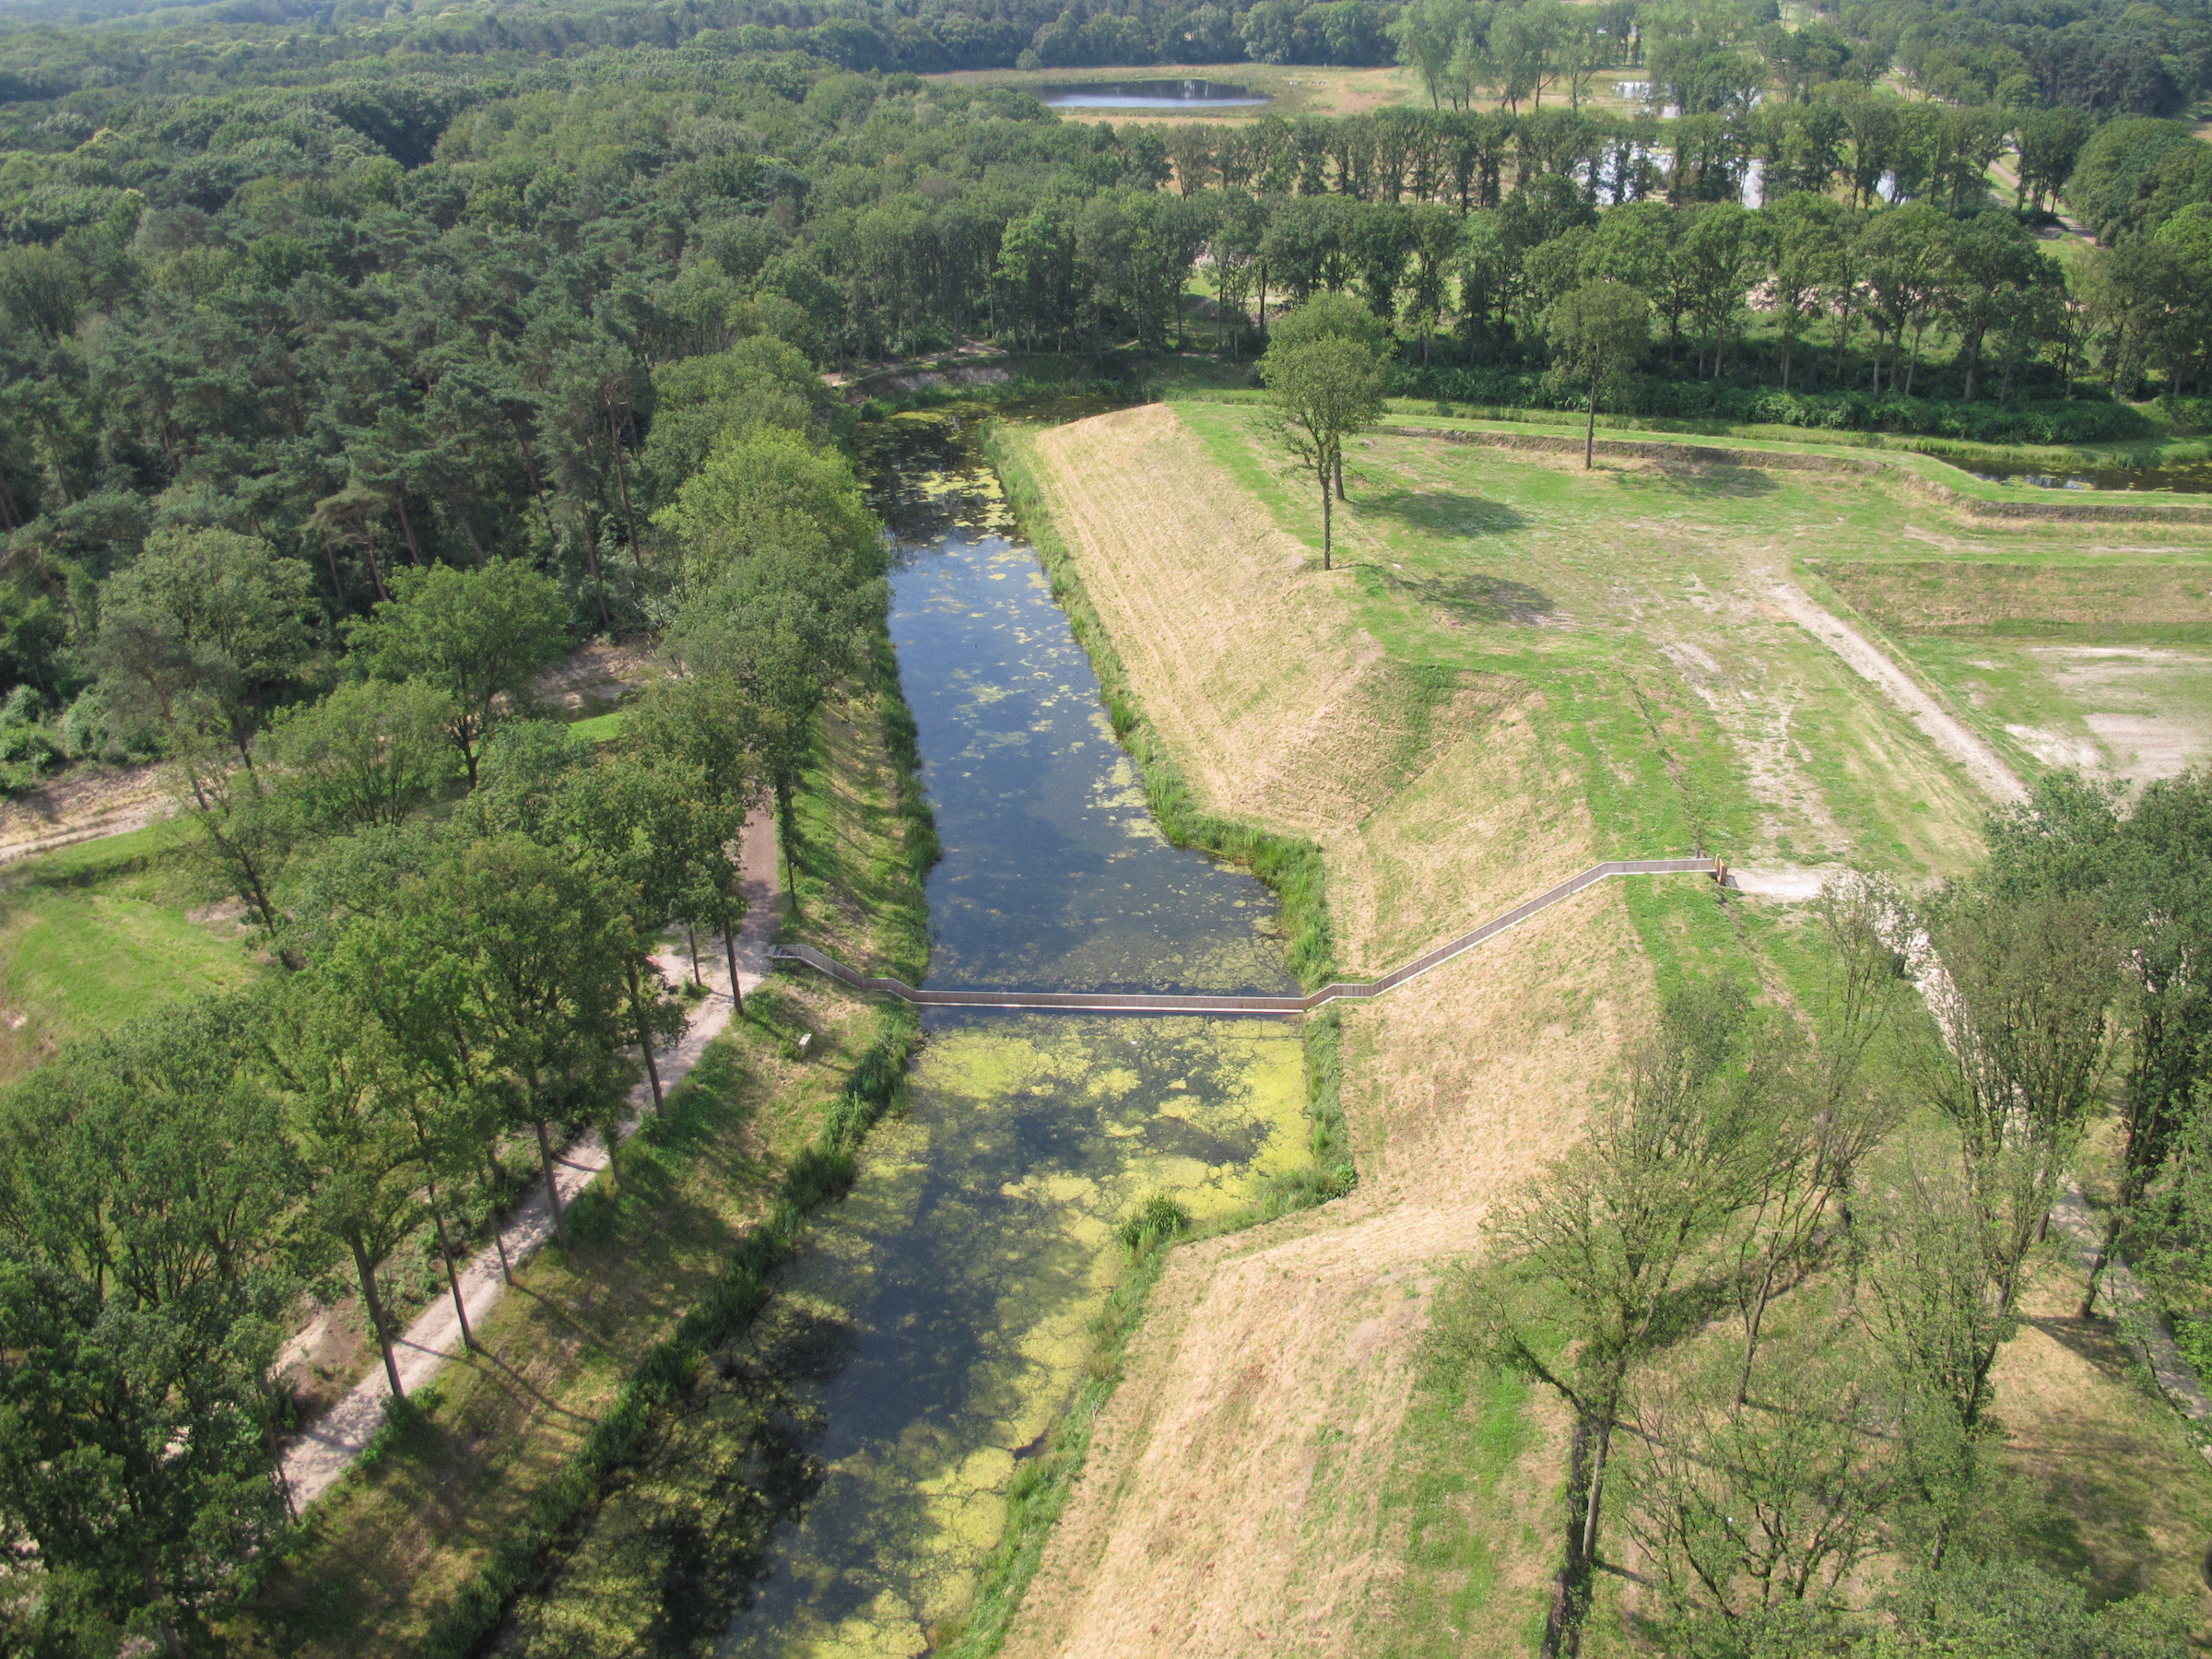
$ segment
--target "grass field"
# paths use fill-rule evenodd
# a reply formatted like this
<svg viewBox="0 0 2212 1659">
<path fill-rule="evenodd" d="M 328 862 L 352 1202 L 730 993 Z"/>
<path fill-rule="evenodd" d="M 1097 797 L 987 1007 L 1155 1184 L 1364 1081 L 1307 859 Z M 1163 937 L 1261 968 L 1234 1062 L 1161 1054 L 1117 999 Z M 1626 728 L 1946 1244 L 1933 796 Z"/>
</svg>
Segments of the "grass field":
<svg viewBox="0 0 2212 1659">
<path fill-rule="evenodd" d="M 1773 604 L 1776 584 L 1796 582 L 1887 643 L 1983 730 L 2004 733 L 2008 704 L 1976 705 L 1944 653 L 2109 648 L 2102 629 L 2151 629 L 2122 643 L 2185 653 L 2206 527 L 1983 520 L 1914 485 L 1924 457 L 1890 475 L 1772 469 L 1724 456 L 1606 460 L 1375 433 L 1355 446 L 1334 572 L 1319 569 L 1319 501 L 1281 466 L 1252 405 L 1217 396 L 1018 436 L 1009 453 L 1035 476 L 1141 702 L 1204 804 L 1318 840 L 1346 970 L 1395 961 L 1469 915 L 1494 913 L 1571 864 L 1706 848 L 1739 865 L 1873 865 L 1917 885 L 1974 860 L 1987 799 L 1921 732 Z M 1345 1095 L 1360 1189 L 1301 1223 L 1174 1254 L 1007 1651 L 1139 1653 L 1171 1621 L 1188 1653 L 1522 1653 L 1541 1616 L 1561 1429 L 1547 1404 L 1422 1357 L 1427 1312 L 1502 1192 L 1575 1135 L 1586 1100 L 1661 987 L 1680 975 L 1730 974 L 1792 999 L 1820 968 L 1817 935 L 1790 906 L 1716 901 L 1700 883 L 1654 881 L 1599 888 L 1402 993 L 1345 1016 Z M 2100 1594 L 2188 1586 L 2212 1502 L 2212 1475 L 2103 1329 L 2066 1320 L 2072 1267 L 2053 1260 L 2027 1331 L 2006 1350 L 1999 1405 L 2018 1486 L 2011 1542 L 2053 1571 L 2087 1574 Z M 1900 605 L 1931 559 L 1972 568 L 1965 590 L 2026 632 L 1950 634 Z M 2042 722 L 2097 713 L 2064 662 L 2006 693 Z M 2160 708 L 2199 708 L 2206 678 L 2177 657 L 2159 659 Z M 1180 1539 L 1173 1558 L 1144 1547 L 1166 1526 Z M 2112 621 L 2120 592 L 2144 614 Z"/>
<path fill-rule="evenodd" d="M 2055 545 L 2021 547 L 2018 535 L 1941 535 L 1910 526 L 1908 544 L 1852 561 L 1812 560 L 1812 569 L 2025 773 L 2064 765 L 2138 783 L 2212 760 L 2212 554 L 2177 539 L 2166 526 L 2112 526 Z"/>
<path fill-rule="evenodd" d="M 122 1023 L 175 997 L 240 986 L 263 970 L 224 900 L 181 853 L 181 827 L 165 823 L 0 865 L 0 1075 L 27 1067 L 60 1044 Z"/>
<path fill-rule="evenodd" d="M 1663 856 L 1701 846 L 1736 862 L 1865 863 L 1900 871 L 1955 868 L 1973 853 L 1979 804 L 1963 780 L 1824 648 L 1773 611 L 1765 594 L 1811 538 L 1834 556 L 1895 536 L 1896 503 L 1853 478 L 1733 466 L 1617 463 L 1585 474 L 1579 460 L 1375 435 L 1354 448 L 1352 501 L 1339 520 L 1353 615 L 1394 656 L 1459 672 L 1507 674 L 1539 689 L 1558 743 L 1582 760 L 1583 786 L 1608 856 Z M 1319 504 L 1278 468 L 1252 413 L 1203 403 L 1178 409 L 1222 469 L 1271 505 L 1293 534 L 1317 544 Z"/>
</svg>

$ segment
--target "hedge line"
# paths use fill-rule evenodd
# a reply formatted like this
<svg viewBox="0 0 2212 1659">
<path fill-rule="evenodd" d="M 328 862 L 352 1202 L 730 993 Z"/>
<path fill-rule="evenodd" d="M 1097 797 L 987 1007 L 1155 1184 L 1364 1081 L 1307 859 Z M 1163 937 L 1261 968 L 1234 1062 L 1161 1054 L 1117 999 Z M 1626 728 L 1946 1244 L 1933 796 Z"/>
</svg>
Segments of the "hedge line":
<svg viewBox="0 0 2212 1659">
<path fill-rule="evenodd" d="M 1776 424 L 1828 430 L 1882 431 L 1986 442 L 2066 444 L 2145 438 L 2157 430 L 2142 413 L 2127 405 L 2094 398 L 2011 404 L 1945 401 L 1886 394 L 1878 399 L 1858 391 L 1810 394 L 1644 376 L 1634 382 L 1633 413 L 1665 418 L 1712 419 L 1738 424 Z M 1509 371 L 1402 365 L 1391 388 L 1396 395 L 1535 409 L 1582 410 L 1581 397 L 1546 386 L 1544 376 Z"/>
<path fill-rule="evenodd" d="M 1277 892 L 1288 938 L 1287 954 L 1291 970 L 1309 990 L 1328 982 L 1334 972 L 1334 944 L 1325 903 L 1325 876 L 1321 849 L 1313 842 L 1285 836 L 1205 811 L 1161 739 L 1135 700 L 1124 667 L 1086 591 L 1070 552 L 1055 529 L 1044 497 L 1018 445 L 995 426 L 984 434 L 984 450 L 1006 488 L 1007 503 L 1019 520 L 1050 579 L 1053 592 L 1096 670 L 1114 735 L 1137 763 L 1148 805 L 1162 830 L 1175 844 L 1200 848 L 1247 868 Z"/>
</svg>

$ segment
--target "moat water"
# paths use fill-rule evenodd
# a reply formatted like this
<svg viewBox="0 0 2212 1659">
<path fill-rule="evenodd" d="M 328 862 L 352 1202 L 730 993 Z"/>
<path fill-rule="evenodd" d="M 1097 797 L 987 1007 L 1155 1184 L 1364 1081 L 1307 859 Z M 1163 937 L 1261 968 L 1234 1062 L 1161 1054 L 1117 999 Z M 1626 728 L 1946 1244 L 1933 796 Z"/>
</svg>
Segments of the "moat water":
<svg viewBox="0 0 2212 1659">
<path fill-rule="evenodd" d="M 991 1014 L 931 1010 L 903 1107 L 872 1133 L 852 1195 L 818 1215 L 753 1328 L 724 1352 L 596 1518 L 545 1594 L 519 1608 L 499 1646 L 509 1653 L 623 1651 L 787 1659 L 801 1655 L 918 1655 L 951 1642 L 964 1627 L 982 1565 L 1004 1532 L 1008 1488 L 1072 1399 L 1093 1351 L 1092 1323 L 1127 1264 L 1118 1225 L 1149 1195 L 1171 1193 L 1198 1219 L 1243 1210 L 1269 1174 L 1304 1159 L 1304 1063 L 1297 1028 L 1285 1020 Z M 865 429 L 870 488 L 898 543 L 891 623 L 945 856 L 929 877 L 933 984 L 1271 992 L 1294 990 L 1277 944 L 1272 897 L 1252 877 L 1164 841 L 1106 718 L 1098 681 L 966 426 L 955 416 L 904 416 Z"/>
</svg>

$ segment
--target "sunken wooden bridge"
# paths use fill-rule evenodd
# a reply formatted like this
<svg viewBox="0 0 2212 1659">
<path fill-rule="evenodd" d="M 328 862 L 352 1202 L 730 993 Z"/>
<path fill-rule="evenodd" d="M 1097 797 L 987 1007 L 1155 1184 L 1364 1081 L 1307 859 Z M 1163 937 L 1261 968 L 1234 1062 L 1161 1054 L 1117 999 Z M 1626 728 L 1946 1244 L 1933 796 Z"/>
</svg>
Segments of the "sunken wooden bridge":
<svg viewBox="0 0 2212 1659">
<path fill-rule="evenodd" d="M 771 947 L 771 959 L 801 963 L 858 990 L 889 994 L 917 1006 L 1149 1015 L 1204 1014 L 1299 1014 L 1337 1000 L 1378 997 L 1475 948 L 1557 903 L 1609 877 L 1695 874 L 1724 879 L 1724 869 L 1714 858 L 1606 861 L 1597 865 L 1371 982 L 1334 982 L 1304 995 L 1245 995 L 1091 992 L 948 990 L 915 988 L 895 978 L 863 975 L 822 952 L 803 944 Z"/>
</svg>

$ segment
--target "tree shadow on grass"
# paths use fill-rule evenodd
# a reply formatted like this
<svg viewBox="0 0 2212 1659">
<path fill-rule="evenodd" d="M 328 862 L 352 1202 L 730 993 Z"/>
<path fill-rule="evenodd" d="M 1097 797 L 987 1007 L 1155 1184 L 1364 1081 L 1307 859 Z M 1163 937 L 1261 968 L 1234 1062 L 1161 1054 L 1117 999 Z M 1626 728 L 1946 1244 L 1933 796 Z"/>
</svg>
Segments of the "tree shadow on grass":
<svg viewBox="0 0 2212 1659">
<path fill-rule="evenodd" d="M 1458 492 L 1394 488 L 1369 491 L 1351 505 L 1359 515 L 1390 517 L 1417 529 L 1443 535 L 1463 536 L 1497 535 L 1525 527 L 1529 521 L 1516 510 L 1502 503 Z"/>
<path fill-rule="evenodd" d="M 1554 620 L 1557 606 L 1552 597 L 1531 584 L 1483 572 L 1458 572 L 1438 576 L 1407 576 L 1392 570 L 1374 571 L 1383 585 L 1464 621 L 1504 626 L 1544 627 Z"/>
<path fill-rule="evenodd" d="M 2015 1511 L 2011 1532 L 2048 1570 L 2088 1578 L 2093 1601 L 2108 1601 L 2153 1588 L 2147 1569 L 2160 1550 L 2146 1527 L 2150 1502 L 2142 1484 L 2146 1447 L 2125 1428 L 2069 1415 L 2043 1428 L 2030 1453 L 2034 1490 Z M 2023 1322 L 2086 1361 L 2113 1385 L 2134 1390 L 2136 1359 L 2119 1331 L 2106 1319 L 2031 1315 Z"/>
<path fill-rule="evenodd" d="M 1698 498 L 1761 496 L 1773 493 L 1780 488 L 1771 474 L 1759 468 L 1727 464 L 1667 460 L 1650 469 L 1613 471 L 1613 477 L 1621 487 Z"/>
</svg>

